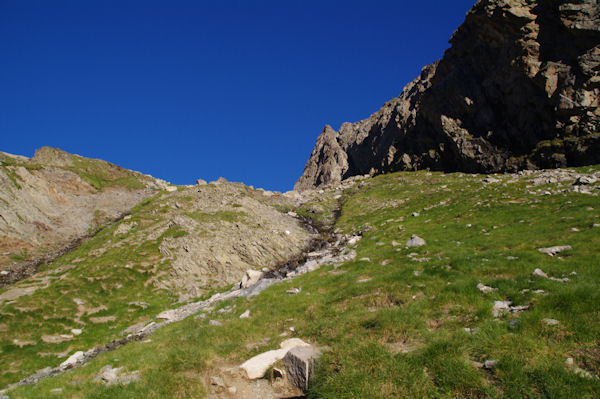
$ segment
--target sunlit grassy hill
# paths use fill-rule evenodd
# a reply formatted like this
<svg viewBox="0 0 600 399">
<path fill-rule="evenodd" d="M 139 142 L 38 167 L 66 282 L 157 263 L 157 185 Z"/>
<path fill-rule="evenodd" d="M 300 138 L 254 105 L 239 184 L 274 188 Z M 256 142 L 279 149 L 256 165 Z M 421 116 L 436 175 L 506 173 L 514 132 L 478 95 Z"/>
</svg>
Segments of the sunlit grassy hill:
<svg viewBox="0 0 600 399">
<path fill-rule="evenodd" d="M 359 181 L 338 199 L 342 205 L 333 230 L 363 234 L 356 246 L 357 257 L 337 268 L 329 266 L 270 287 L 255 298 L 230 300 L 205 313 L 160 329 L 148 340 L 131 344 L 101 355 L 82 368 L 8 392 L 11 398 L 67 397 L 88 398 L 144 398 L 234 397 L 211 379 L 257 354 L 277 347 L 285 337 L 295 336 L 326 349 L 318 364 L 307 398 L 474 397 L 591 398 L 600 396 L 600 202 L 597 179 L 600 169 L 596 166 L 577 169 L 491 176 L 454 173 L 406 172 L 389 174 Z M 147 301 L 147 310 L 134 309 L 139 318 L 169 301 L 169 297 L 123 279 L 131 296 L 114 302 Z M 325 219 L 328 213 L 334 213 L 339 192 L 327 190 L 297 212 Z M 95 378 L 106 364 L 137 374 L 140 380 L 128 384 L 106 385 Z M 156 246 L 118 255 L 140 259 L 155 254 Z M 69 302 L 56 292 L 49 306 L 58 308 Z M 569 245 L 551 256 L 537 249 Z M 4 344 L 2 357 L 7 359 L 17 347 Z M 407 247 L 407 242 L 420 243 L 413 235 L 426 241 L 422 246 Z M 2 317 L 18 317 L 14 305 Z M 74 285 L 83 282 L 82 276 L 62 283 Z M 250 318 L 238 318 L 245 310 L 250 310 Z M 295 295 L 286 292 L 294 287 L 302 289 Z M 152 203 L 139 208 L 151 213 Z M 129 305 L 122 305 L 120 312 L 127 313 Z M 36 310 L 38 320 L 45 311 Z M 134 269 L 125 274 L 143 273 Z M 11 361 L 19 362 L 18 354 Z"/>
</svg>

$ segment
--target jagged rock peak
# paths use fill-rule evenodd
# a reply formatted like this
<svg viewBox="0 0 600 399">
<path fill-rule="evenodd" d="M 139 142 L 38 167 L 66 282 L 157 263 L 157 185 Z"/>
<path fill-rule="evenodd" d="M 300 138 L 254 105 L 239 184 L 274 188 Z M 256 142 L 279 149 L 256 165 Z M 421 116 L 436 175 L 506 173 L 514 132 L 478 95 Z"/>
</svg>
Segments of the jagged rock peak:
<svg viewBox="0 0 600 399">
<path fill-rule="evenodd" d="M 467 15 L 465 21 L 450 39 L 451 46 L 440 61 L 424 68 L 420 76 L 404 88 L 400 96 L 389 101 L 378 111 L 363 121 L 343 124 L 338 133 L 327 126 L 322 132 L 295 189 L 302 190 L 321 185 L 334 184 L 351 176 L 428 168 L 436 170 L 478 172 L 494 172 L 582 165 L 600 162 L 600 10 L 596 0 L 547 0 L 537 1 L 515 0 L 479 0 Z"/>
</svg>

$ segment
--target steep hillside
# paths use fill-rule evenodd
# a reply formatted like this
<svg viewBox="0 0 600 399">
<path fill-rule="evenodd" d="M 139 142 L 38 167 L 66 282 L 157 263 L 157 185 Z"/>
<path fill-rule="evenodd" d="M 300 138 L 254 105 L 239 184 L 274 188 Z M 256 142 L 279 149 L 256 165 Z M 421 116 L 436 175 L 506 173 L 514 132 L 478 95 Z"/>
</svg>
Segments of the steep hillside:
<svg viewBox="0 0 600 399">
<path fill-rule="evenodd" d="M 32 159 L 0 152 L 0 270 L 0 285 L 13 282 L 35 271 L 40 259 L 49 260 L 59 254 L 74 241 L 96 230 L 99 226 L 124 215 L 137 203 L 166 187 L 166 182 L 136 172 L 130 171 L 101 160 L 90 159 L 51 148 L 45 147 L 38 150 Z"/>
<path fill-rule="evenodd" d="M 566 1 L 480 0 L 467 15 L 465 21 L 451 37 L 451 46 L 441 60 L 424 68 L 420 76 L 404 88 L 400 96 L 387 102 L 379 111 L 363 121 L 343 124 L 338 132 L 326 125 L 295 188 L 301 190 L 316 186 L 334 184 L 353 175 L 376 174 L 393 171 L 425 169 L 484 173 L 600 163 L 600 11 L 596 0 Z"/>
<path fill-rule="evenodd" d="M 89 349 L 123 337 L 150 321 L 162 311 L 182 305 L 187 300 L 205 298 L 240 282 L 248 269 L 265 271 L 296 256 L 308 247 L 315 236 L 302 227 L 299 220 L 284 213 L 294 207 L 294 202 L 281 194 L 252 189 L 241 184 L 220 180 L 214 183 L 187 187 L 172 187 L 144 200 L 131 210 L 130 214 L 118 222 L 105 227 L 75 250 L 42 267 L 40 273 L 0 290 L 0 387 L 18 381 L 39 369 L 57 366 L 76 351 Z"/>
<path fill-rule="evenodd" d="M 262 378 L 248 380 L 238 367 L 256 355 L 270 356 L 293 337 L 323 349 L 306 397 L 319 398 L 470 397 L 592 398 L 600 396 L 600 311 L 598 255 L 600 244 L 600 167 L 591 167 L 491 175 L 430 172 L 400 172 L 363 179 L 354 179 L 329 189 L 287 195 L 299 200 L 297 213 L 315 216 L 325 224 L 333 220 L 335 232 L 362 235 L 347 242 L 357 253 L 355 258 L 341 263 L 333 259 L 318 268 L 311 259 L 303 265 L 314 271 L 296 277 L 295 271 L 254 297 L 236 297 L 198 309 L 194 316 L 166 326 L 144 339 L 98 356 L 83 367 L 4 393 L 13 398 L 66 397 L 91 398 L 290 397 L 288 366 L 277 360 Z M 112 277 L 90 283 L 94 289 L 61 296 L 54 307 L 75 309 L 72 296 L 83 299 L 80 311 L 84 331 L 97 328 L 84 313 L 107 302 L 111 312 L 101 310 L 94 318 L 116 313 L 113 302 L 120 301 L 118 314 L 147 318 L 169 300 L 140 283 L 152 276 L 142 262 L 157 264 L 160 244 L 156 240 L 141 248 L 123 247 L 117 256 L 100 263 L 90 256 L 85 273 L 68 281 L 71 289 L 88 284 L 87 277 L 107 275 Z M 163 195 L 133 211 L 132 221 L 147 227 L 166 208 L 175 213 L 176 206 L 159 206 L 168 199 L 183 205 L 186 196 L 197 195 L 186 190 L 174 198 Z M 62 318 L 35 325 L 35 293 L 30 301 L 3 307 L 5 320 L 23 319 L 40 330 L 48 323 L 76 325 Z M 25 365 L 42 346 L 20 348 L 3 340 L 2 357 L 12 370 Z M 90 346 L 91 340 L 53 345 L 69 352 Z M 129 238 L 117 239 L 112 227 L 102 242 L 129 242 Z M 109 322 L 104 329 L 113 336 L 125 324 Z M 163 236 L 184 236 L 175 224 Z M 108 268 L 117 259 L 130 266 Z M 21 339 L 37 342 L 37 331 Z M 103 301 L 87 296 L 95 292 L 102 293 Z M 63 261 L 71 265 L 82 252 Z M 5 370 L 4 381 L 13 379 Z M 239 198 L 230 198 L 231 203 L 241 203 Z M 229 211 L 244 210 L 230 205 Z"/>
</svg>

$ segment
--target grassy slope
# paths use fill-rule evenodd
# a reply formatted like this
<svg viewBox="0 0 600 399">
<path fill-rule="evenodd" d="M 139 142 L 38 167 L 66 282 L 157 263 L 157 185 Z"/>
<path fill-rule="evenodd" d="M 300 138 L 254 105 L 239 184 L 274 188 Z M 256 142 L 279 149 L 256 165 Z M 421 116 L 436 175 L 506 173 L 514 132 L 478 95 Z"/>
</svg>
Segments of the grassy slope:
<svg viewBox="0 0 600 399">
<path fill-rule="evenodd" d="M 573 193 L 541 196 L 526 194 L 526 180 L 513 183 L 482 185 L 482 176 L 417 172 L 379 176 L 345 197 L 345 204 L 336 227 L 349 232 L 372 226 L 357 245 L 358 257 L 340 268 L 347 273 L 333 275 L 329 266 L 282 284 L 275 285 L 253 300 L 233 300 L 234 312 L 189 319 L 157 331 L 150 342 L 132 344 L 111 353 L 103 354 L 86 366 L 72 372 L 11 393 L 11 398 L 50 397 L 50 388 L 63 387 L 63 397 L 118 398 L 200 397 L 205 390 L 203 383 L 216 364 L 235 365 L 260 352 L 276 347 L 282 339 L 279 335 L 293 325 L 299 337 L 331 348 L 322 358 L 309 397 L 338 398 L 441 397 L 597 397 L 600 393 L 600 381 L 581 377 L 565 367 L 565 358 L 573 357 L 576 365 L 598 376 L 600 369 L 600 273 L 598 269 L 600 234 L 591 224 L 599 222 L 600 200 L 596 197 Z M 105 363 L 141 371 L 141 382 L 129 385 L 106 387 L 92 380 Z M 495 319 L 491 312 L 494 300 L 511 299 L 514 305 L 530 305 L 528 311 Z M 538 252 L 536 248 L 569 244 L 574 249 L 555 258 Z M 562 283 L 531 276 L 532 271 L 539 267 L 551 276 L 569 276 L 570 282 Z M 404 243 L 414 233 L 428 241 L 426 247 L 405 250 Z M 470 361 L 498 360 L 494 370 L 475 368 Z M 495 293 L 483 294 L 476 287 L 478 281 L 499 289 Z M 269 337 L 270 343 L 250 350 L 245 345 Z M 301 294 L 290 296 L 284 292 L 291 287 L 302 287 Z M 545 317 L 560 320 L 559 326 L 549 326 L 542 322 Z M 224 321 L 224 327 L 208 326 L 209 318 Z M 252 317 L 242 321 L 237 316 L 249 307 Z M 397 353 L 389 348 L 407 349 L 408 353 Z M 518 318 L 518 323 L 511 327 L 507 321 Z M 531 293 L 542 288 L 547 295 Z M 472 334 L 463 329 L 468 327 L 478 332 Z M 380 263 L 387 259 L 392 261 L 383 267 Z M 393 247 L 392 240 L 403 245 Z"/>
</svg>

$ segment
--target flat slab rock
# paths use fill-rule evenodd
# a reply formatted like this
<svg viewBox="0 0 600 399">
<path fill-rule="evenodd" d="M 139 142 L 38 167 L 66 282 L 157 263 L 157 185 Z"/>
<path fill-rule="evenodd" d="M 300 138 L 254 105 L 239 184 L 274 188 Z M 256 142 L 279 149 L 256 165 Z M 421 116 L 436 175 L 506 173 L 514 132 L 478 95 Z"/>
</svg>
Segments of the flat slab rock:
<svg viewBox="0 0 600 399">
<path fill-rule="evenodd" d="M 280 344 L 280 349 L 272 350 L 257 355 L 243 363 L 240 367 L 246 373 L 246 377 L 251 380 L 262 378 L 270 367 L 278 361 L 284 358 L 290 349 L 297 347 L 308 346 L 311 345 L 298 338 L 292 338 L 284 341 Z"/>
</svg>

